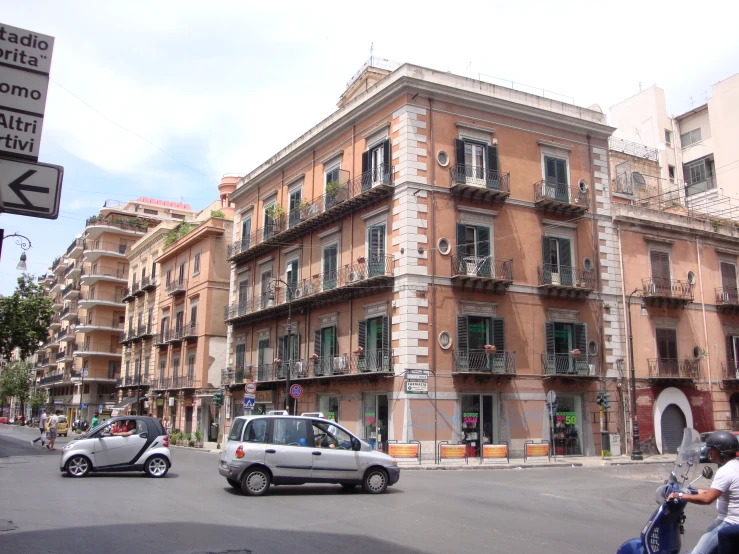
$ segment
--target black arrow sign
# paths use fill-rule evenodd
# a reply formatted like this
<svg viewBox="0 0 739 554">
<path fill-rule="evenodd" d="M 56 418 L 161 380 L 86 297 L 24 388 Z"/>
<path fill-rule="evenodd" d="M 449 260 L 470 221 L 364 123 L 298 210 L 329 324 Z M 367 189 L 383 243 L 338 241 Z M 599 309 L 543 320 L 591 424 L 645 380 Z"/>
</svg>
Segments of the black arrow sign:
<svg viewBox="0 0 739 554">
<path fill-rule="evenodd" d="M 44 207 L 34 206 L 23 193 L 22 191 L 49 194 L 50 189 L 46 187 L 35 186 L 24 184 L 24 181 L 34 175 L 38 171 L 34 170 L 29 170 L 9 184 L 8 186 L 17 196 L 23 202 L 22 204 L 6 202 L 3 203 L 7 207 L 37 212 L 46 213 L 50 212 L 49 208 Z"/>
</svg>

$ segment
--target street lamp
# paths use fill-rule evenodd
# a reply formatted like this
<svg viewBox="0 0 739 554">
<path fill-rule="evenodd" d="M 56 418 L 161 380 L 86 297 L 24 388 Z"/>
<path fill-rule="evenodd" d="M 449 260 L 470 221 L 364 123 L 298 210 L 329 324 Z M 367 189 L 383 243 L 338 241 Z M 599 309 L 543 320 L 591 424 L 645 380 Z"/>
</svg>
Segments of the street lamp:
<svg viewBox="0 0 739 554">
<path fill-rule="evenodd" d="M 2 253 L 2 244 L 5 239 L 15 237 L 16 239 L 16 244 L 21 247 L 24 251 L 21 253 L 20 260 L 16 268 L 21 271 L 27 271 L 27 263 L 26 265 L 27 257 L 25 251 L 31 248 L 32 246 L 30 239 L 21 234 L 15 233 L 5 236 L 4 235 L 4 230 L 0 228 L 0 257 Z"/>
<path fill-rule="evenodd" d="M 637 287 L 628 297 L 627 307 L 628 313 L 629 339 L 631 374 L 632 417 L 632 431 L 633 435 L 632 440 L 633 442 L 631 460 L 643 460 L 643 455 L 641 450 L 637 414 L 636 390 L 633 341 L 633 330 L 631 314 L 631 299 L 633 295 L 642 296 L 642 302 L 641 313 L 645 316 L 646 308 L 642 290 Z"/>
<path fill-rule="evenodd" d="M 287 346 L 288 352 L 288 363 L 286 367 L 286 382 L 284 408 L 289 414 L 290 382 L 290 367 L 289 363 L 293 345 L 291 322 L 291 304 L 293 293 L 295 286 L 288 283 L 278 278 L 274 278 L 268 285 L 269 293 L 269 300 L 276 304 L 278 300 L 277 295 L 279 288 L 278 284 L 284 284 L 286 291 L 286 295 L 288 306 L 287 328 L 288 330 L 288 342 Z"/>
</svg>

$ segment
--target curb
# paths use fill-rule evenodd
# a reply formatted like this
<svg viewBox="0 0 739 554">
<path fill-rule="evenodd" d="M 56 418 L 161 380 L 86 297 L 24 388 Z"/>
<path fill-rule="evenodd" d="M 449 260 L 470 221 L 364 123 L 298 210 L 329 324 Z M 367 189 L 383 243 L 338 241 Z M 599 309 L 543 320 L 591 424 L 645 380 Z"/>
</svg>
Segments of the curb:
<svg viewBox="0 0 739 554">
<path fill-rule="evenodd" d="M 667 460 L 663 460 L 661 461 L 635 461 L 613 462 L 606 462 L 605 465 L 613 466 L 628 465 L 649 465 L 666 464 L 670 464 L 672 465 L 676 462 Z"/>
<path fill-rule="evenodd" d="M 208 453 L 213 453 L 213 452 L 217 453 L 220 451 L 216 450 L 205 449 L 203 448 L 186 447 L 175 445 L 170 445 L 169 448 L 172 449 L 179 449 L 191 451 L 195 452 Z"/>
<path fill-rule="evenodd" d="M 492 464 L 486 465 L 445 466 L 436 465 L 430 466 L 397 466 L 404 471 L 431 471 L 470 470 L 478 471 L 493 470 L 531 469 L 540 468 L 558 468 L 585 467 L 582 463 L 576 462 L 564 464 L 547 463 L 539 464 L 526 464 L 496 465 Z"/>
</svg>

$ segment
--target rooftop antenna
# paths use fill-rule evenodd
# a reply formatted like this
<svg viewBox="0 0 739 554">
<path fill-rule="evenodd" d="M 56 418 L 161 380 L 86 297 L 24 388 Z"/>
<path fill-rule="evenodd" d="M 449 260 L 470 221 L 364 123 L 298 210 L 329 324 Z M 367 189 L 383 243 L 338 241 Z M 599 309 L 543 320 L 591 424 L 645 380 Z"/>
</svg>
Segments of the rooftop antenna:
<svg viewBox="0 0 739 554">
<path fill-rule="evenodd" d="M 469 69 L 470 71 L 470 78 L 472 78 L 472 74 L 471 67 L 472 63 L 470 60 L 470 62 L 466 69 Z"/>
<path fill-rule="evenodd" d="M 689 96 L 689 101 L 691 106 L 691 110 L 694 106 L 694 100 L 692 96 L 690 98 Z"/>
<path fill-rule="evenodd" d="M 370 65 L 373 65 L 373 53 L 374 49 L 373 46 L 373 42 L 371 42 L 370 51 Z"/>
<path fill-rule="evenodd" d="M 641 93 L 642 90 L 642 82 L 639 82 L 639 89 Z"/>
</svg>

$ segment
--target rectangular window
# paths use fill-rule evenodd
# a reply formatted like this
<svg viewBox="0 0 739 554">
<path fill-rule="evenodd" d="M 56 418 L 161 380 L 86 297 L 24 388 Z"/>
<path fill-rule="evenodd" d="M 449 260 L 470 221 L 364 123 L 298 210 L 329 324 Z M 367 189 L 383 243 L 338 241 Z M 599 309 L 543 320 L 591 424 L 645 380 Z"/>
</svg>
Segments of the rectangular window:
<svg viewBox="0 0 739 554">
<path fill-rule="evenodd" d="M 314 352 L 319 358 L 318 363 L 314 371 L 316 375 L 325 376 L 336 374 L 343 374 L 349 371 L 347 361 L 344 357 L 337 357 L 338 353 L 337 340 L 337 330 L 336 325 L 315 330 L 314 341 Z"/>
<path fill-rule="evenodd" d="M 246 279 L 239 282 L 238 291 L 238 302 L 239 310 L 246 307 L 248 299 L 248 291 L 249 283 Z"/>
<path fill-rule="evenodd" d="M 168 269 L 167 268 L 165 282 L 166 282 L 166 286 L 169 286 L 171 282 L 172 274 L 172 268 Z"/>
<path fill-rule="evenodd" d="M 155 279 L 156 275 L 156 263 L 152 263 L 151 270 L 151 277 L 152 281 Z"/>
<path fill-rule="evenodd" d="M 728 303 L 735 304 L 739 302 L 737 287 L 737 282 L 736 265 L 732 263 L 720 262 L 720 268 L 722 283 L 722 303 Z"/>
<path fill-rule="evenodd" d="M 560 285 L 572 286 L 573 279 L 575 271 L 572 265 L 572 261 L 571 240 L 564 238 L 558 238 L 542 236 L 542 257 L 543 263 L 542 272 L 543 284 Z"/>
<path fill-rule="evenodd" d="M 196 354 L 191 352 L 188 356 L 188 360 L 187 375 L 189 379 L 194 379 L 195 374 Z"/>
<path fill-rule="evenodd" d="M 657 362 L 660 376 L 666 376 L 673 375 L 677 377 L 679 366 L 677 347 L 677 333 L 675 329 L 659 329 L 656 330 L 656 338 L 658 359 Z"/>
<path fill-rule="evenodd" d="M 664 130 L 665 136 L 665 142 L 667 146 L 671 146 L 671 131 L 670 131 L 666 129 Z"/>
<path fill-rule="evenodd" d="M 358 357 L 358 367 L 360 372 L 375 371 L 385 371 L 389 370 L 390 364 L 390 329 L 388 316 L 377 317 L 359 321 L 358 326 L 358 338 L 359 346 L 364 350 L 364 354 Z"/>
<path fill-rule="evenodd" d="M 197 323 L 198 305 L 196 304 L 191 304 L 190 323 L 191 326 L 195 326 Z"/>
<path fill-rule="evenodd" d="M 158 215 L 158 211 L 156 210 L 155 210 L 144 208 L 143 211 L 143 213 L 150 215 Z"/>
<path fill-rule="evenodd" d="M 182 331 L 184 323 L 184 312 L 182 311 L 177 311 L 175 317 L 175 329 L 180 332 Z"/>
<path fill-rule="evenodd" d="M 201 252 L 197 252 L 194 256 L 193 263 L 193 275 L 198 275 L 200 272 L 200 270 Z"/>
<path fill-rule="evenodd" d="M 172 374 L 173 378 L 175 378 L 179 377 L 180 365 L 180 358 L 178 357 L 173 357 L 172 362 Z"/>
<path fill-rule="evenodd" d="M 267 338 L 258 340 L 257 365 L 258 363 L 258 381 L 272 380 L 274 377 L 271 371 L 273 362 L 272 351 L 269 338 Z"/>
<path fill-rule="evenodd" d="M 178 277 L 178 284 L 181 285 L 184 283 L 185 275 L 185 261 L 181 262 L 179 266 Z"/>
<path fill-rule="evenodd" d="M 675 166 L 669 165 L 668 166 L 668 173 L 670 182 L 673 183 L 675 182 Z"/>
<path fill-rule="evenodd" d="M 298 188 L 290 194 L 289 201 L 289 219 L 288 223 L 290 227 L 300 222 L 302 218 L 302 191 Z"/>
<path fill-rule="evenodd" d="M 269 424 L 270 420 L 268 419 L 256 419 L 248 423 L 243 438 L 243 442 L 266 443 L 268 439 Z M 245 420 L 241 419 L 237 419 L 234 423 L 230 438 L 232 440 L 239 440 L 240 438 L 241 429 Z"/>
<path fill-rule="evenodd" d="M 701 129 L 697 128 L 687 133 L 681 134 L 681 147 L 684 148 L 691 145 L 701 141 L 702 139 L 701 133 Z"/>
<path fill-rule="evenodd" d="M 550 185 L 567 186 L 568 182 L 567 175 L 567 161 L 564 159 L 545 156 L 545 179 L 547 184 Z"/>
<path fill-rule="evenodd" d="M 276 204 L 277 203 L 273 202 L 263 207 L 264 209 L 263 240 L 272 237 L 275 233 L 275 223 L 274 213 L 276 209 Z"/>
<path fill-rule="evenodd" d="M 370 277 L 382 275 L 385 275 L 387 271 L 386 264 L 385 248 L 386 238 L 386 228 L 385 224 L 371 226 L 368 231 L 368 240 L 369 262 L 368 274 Z"/>
<path fill-rule="evenodd" d="M 124 375 L 127 380 L 130 374 L 130 361 L 127 360 L 125 363 L 125 371 Z"/>
<path fill-rule="evenodd" d="M 296 292 L 298 285 L 298 259 L 294 259 L 287 262 L 286 267 L 285 280 L 288 285 L 288 292 L 292 298 L 295 298 Z"/>
<path fill-rule="evenodd" d="M 237 370 L 241 369 L 243 370 L 245 366 L 245 344 L 237 344 L 235 350 L 235 365 Z"/>
<path fill-rule="evenodd" d="M 656 294 L 660 293 L 669 294 L 671 290 L 670 273 L 670 265 L 669 254 L 665 252 L 655 251 L 650 251 L 651 270 L 652 282 L 650 286 L 649 294 Z"/>
<path fill-rule="evenodd" d="M 388 139 L 382 142 L 373 146 L 362 154 L 362 190 L 364 191 L 379 184 L 389 184 L 391 174 L 390 157 L 390 143 Z"/>
<path fill-rule="evenodd" d="M 329 290 L 335 288 L 338 284 L 338 243 L 323 247 L 323 290 Z"/>
<path fill-rule="evenodd" d="M 684 178 L 686 182 L 686 195 L 688 196 L 702 192 L 716 187 L 716 183 L 713 176 L 714 172 L 714 163 L 712 159 L 704 159 L 690 164 L 683 165 Z"/>
<path fill-rule="evenodd" d="M 272 279 L 272 273 L 271 269 L 266 271 L 261 274 L 261 310 L 267 307 L 270 301 L 270 295 L 269 286 Z"/>
<path fill-rule="evenodd" d="M 241 235 L 241 250 L 244 251 L 250 249 L 251 235 L 251 228 L 252 220 L 250 216 L 242 220 Z"/>
<path fill-rule="evenodd" d="M 143 374 L 144 376 L 148 381 L 150 369 L 150 357 L 148 356 L 144 358 L 144 372 Z"/>
<path fill-rule="evenodd" d="M 308 439 L 307 428 L 308 420 L 298 419 L 287 419 L 280 418 L 276 419 L 272 419 L 273 433 L 272 443 L 276 444 L 298 446 L 296 445 L 316 447 L 308 444 Z"/>
<path fill-rule="evenodd" d="M 485 170 L 485 148 L 483 145 L 465 142 L 464 146 L 465 150 L 465 162 L 466 176 L 467 180 L 479 180 L 484 182 Z"/>
<path fill-rule="evenodd" d="M 340 166 L 338 165 L 325 172 L 325 209 L 329 209 L 338 203 L 341 198 L 339 188 Z"/>
<path fill-rule="evenodd" d="M 166 370 L 166 359 L 162 358 L 164 359 L 160 359 L 159 370 L 159 379 L 162 380 L 165 378 Z"/>
</svg>

